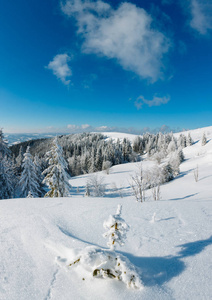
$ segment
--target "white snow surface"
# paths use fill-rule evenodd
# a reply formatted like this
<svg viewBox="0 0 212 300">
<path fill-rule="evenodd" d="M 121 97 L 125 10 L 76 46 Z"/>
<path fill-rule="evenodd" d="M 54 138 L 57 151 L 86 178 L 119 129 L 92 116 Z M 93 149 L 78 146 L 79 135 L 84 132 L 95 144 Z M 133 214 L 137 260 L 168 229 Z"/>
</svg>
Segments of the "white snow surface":
<svg viewBox="0 0 212 300">
<path fill-rule="evenodd" d="M 146 193 L 147 198 L 145 203 L 137 203 L 130 188 L 130 175 L 138 168 L 137 163 L 130 163 L 112 167 L 109 175 L 103 172 L 99 172 L 99 176 L 103 176 L 106 187 L 106 195 L 100 198 L 84 197 L 84 188 L 88 179 L 92 174 L 80 176 L 71 179 L 72 189 L 72 197 L 66 198 L 33 198 L 0 200 L 0 300 L 41 300 L 100 299 L 141 299 L 145 300 L 184 299 L 212 299 L 212 165 L 212 127 L 189 131 L 195 143 L 190 147 L 183 149 L 186 160 L 180 166 L 180 175 L 171 182 L 161 186 L 161 201 L 152 201 L 151 190 Z M 104 232 L 103 223 L 116 209 L 118 204 L 122 204 L 122 217 L 130 226 L 125 245 L 117 248 L 117 252 L 127 257 L 130 262 L 136 267 L 144 287 L 140 290 L 128 289 L 125 284 L 117 280 L 109 279 L 95 278 L 80 270 L 77 266 L 69 267 L 66 262 L 72 261 L 85 247 L 92 246 L 107 248 L 105 239 L 101 236 Z M 199 181 L 195 182 L 193 172 L 197 165 L 199 169 Z M 201 138 L 204 130 L 208 141 L 205 146 L 201 146 Z M 155 162 L 145 160 L 142 168 L 150 168 Z M 58 255 L 64 263 L 58 263 Z"/>
</svg>

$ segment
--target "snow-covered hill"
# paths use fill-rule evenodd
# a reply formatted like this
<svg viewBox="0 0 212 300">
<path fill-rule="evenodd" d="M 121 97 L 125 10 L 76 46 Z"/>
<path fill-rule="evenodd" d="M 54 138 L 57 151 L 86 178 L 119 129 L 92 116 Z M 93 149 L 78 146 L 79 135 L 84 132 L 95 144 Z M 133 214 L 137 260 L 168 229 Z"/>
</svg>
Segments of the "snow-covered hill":
<svg viewBox="0 0 212 300">
<path fill-rule="evenodd" d="M 195 144 L 183 150 L 186 159 L 180 166 L 181 173 L 177 178 L 161 187 L 161 201 L 153 201 L 151 191 L 147 191 L 146 195 L 147 201 L 143 203 L 138 203 L 133 196 L 130 186 L 131 175 L 138 169 L 138 163 L 125 164 L 112 167 L 109 175 L 99 171 L 98 176 L 103 176 L 106 187 L 106 196 L 101 198 L 84 197 L 84 189 L 87 181 L 93 174 L 76 177 L 71 179 L 72 189 L 70 198 L 14 199 L 0 201 L 0 234 L 1 238 L 0 249 L 0 300 L 42 300 L 95 299 L 184 299 L 212 299 L 212 293 L 212 190 L 211 186 L 212 178 L 212 126 L 190 132 Z M 115 213 L 118 203 L 123 205 L 122 217 L 131 226 L 125 246 L 116 250 L 128 258 L 138 269 L 144 288 L 140 290 L 130 290 L 121 282 L 111 279 L 100 279 L 94 278 L 86 273 L 79 273 L 78 266 L 66 267 L 68 262 L 72 261 L 76 252 L 90 245 L 105 247 L 107 242 L 102 235 L 105 231 L 103 227 L 103 221 L 107 219 L 109 215 Z M 204 130 L 209 141 L 205 146 L 201 146 L 201 138 Z M 199 181 L 195 182 L 193 172 L 197 165 L 199 170 Z M 155 162 L 145 160 L 142 168 L 150 168 Z M 122 134 L 111 134 L 109 138 L 124 138 Z M 58 264 L 58 255 L 64 260 L 64 265 Z"/>
</svg>

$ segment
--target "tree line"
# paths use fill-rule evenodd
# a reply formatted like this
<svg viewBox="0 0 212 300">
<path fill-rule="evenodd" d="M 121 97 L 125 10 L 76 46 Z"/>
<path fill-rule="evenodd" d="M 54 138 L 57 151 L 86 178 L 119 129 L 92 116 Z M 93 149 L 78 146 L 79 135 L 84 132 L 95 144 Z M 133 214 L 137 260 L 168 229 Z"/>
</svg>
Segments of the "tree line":
<svg viewBox="0 0 212 300">
<path fill-rule="evenodd" d="M 184 147 L 191 146 L 193 142 L 189 133 L 187 137 L 182 133 L 177 140 L 172 133 L 168 134 L 151 134 L 147 133 L 142 136 L 137 136 L 132 144 L 126 137 L 122 140 L 107 140 L 102 134 L 96 133 L 86 133 L 61 136 L 54 139 L 43 139 L 35 141 L 30 141 L 13 146 L 9 148 L 3 134 L 2 130 L 0 130 L 0 199 L 5 199 L 17 197 L 51 197 L 68 196 L 70 187 L 69 182 L 70 176 L 76 176 L 82 174 L 91 173 L 107 169 L 114 165 L 130 162 L 141 161 L 144 157 L 155 160 L 160 164 L 163 159 L 169 156 L 169 162 L 163 166 L 162 172 L 166 175 L 163 176 L 165 182 L 170 180 L 179 173 L 179 165 L 184 159 L 182 150 Z M 206 144 L 207 140 L 204 133 L 202 140 L 202 144 Z"/>
</svg>

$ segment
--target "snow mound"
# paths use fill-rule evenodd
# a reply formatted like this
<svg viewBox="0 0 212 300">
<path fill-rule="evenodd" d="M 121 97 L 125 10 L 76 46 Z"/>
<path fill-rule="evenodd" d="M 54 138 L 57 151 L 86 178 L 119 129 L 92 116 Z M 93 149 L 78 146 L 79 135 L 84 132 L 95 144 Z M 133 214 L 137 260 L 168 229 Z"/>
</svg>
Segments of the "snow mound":
<svg viewBox="0 0 212 300">
<path fill-rule="evenodd" d="M 126 284 L 128 288 L 138 289 L 142 289 L 143 285 L 135 268 L 126 257 L 113 251 L 107 250 L 94 246 L 88 246 L 79 252 L 72 262 L 69 263 L 69 268 L 75 266 L 78 274 L 82 279 L 96 277 L 94 278 L 99 278 L 108 279 L 106 278 L 115 279 L 121 281 Z M 64 263 L 65 260 L 59 257 L 56 259 L 60 262 Z"/>
</svg>

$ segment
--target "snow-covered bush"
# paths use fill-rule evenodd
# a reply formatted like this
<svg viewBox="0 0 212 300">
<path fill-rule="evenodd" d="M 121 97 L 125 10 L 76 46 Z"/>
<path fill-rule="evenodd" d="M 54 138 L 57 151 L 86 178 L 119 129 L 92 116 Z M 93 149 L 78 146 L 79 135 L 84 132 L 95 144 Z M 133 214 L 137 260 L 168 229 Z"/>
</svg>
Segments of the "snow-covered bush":
<svg viewBox="0 0 212 300">
<path fill-rule="evenodd" d="M 75 266 L 78 270 L 83 279 L 86 274 L 89 277 L 101 278 L 106 279 L 106 278 L 115 279 L 124 282 L 128 288 L 141 289 L 143 286 L 138 274 L 134 266 L 130 262 L 127 258 L 122 255 L 115 252 L 116 243 L 123 245 L 126 237 L 126 233 L 129 227 L 126 223 L 121 217 L 121 205 L 119 205 L 117 209 L 117 213 L 114 215 L 109 217 L 108 221 L 104 222 L 104 226 L 108 231 L 104 235 L 104 237 L 109 237 L 108 245 L 110 248 L 110 250 L 104 249 L 94 246 L 89 246 L 79 252 L 73 260 L 69 263 L 69 267 Z M 62 262 L 65 260 L 59 259 L 57 260 Z"/>
<path fill-rule="evenodd" d="M 107 244 L 110 249 L 110 250 L 114 251 L 117 244 L 118 244 L 121 246 L 123 246 L 125 242 L 126 236 L 127 231 L 129 230 L 129 226 L 121 216 L 122 206 L 120 205 L 118 205 L 116 214 L 114 215 L 110 215 L 108 220 L 106 222 L 105 220 L 103 224 L 104 228 L 108 231 L 102 235 L 106 238 L 108 237 L 109 240 Z"/>
<path fill-rule="evenodd" d="M 98 175 L 94 175 L 90 177 L 86 185 L 87 189 L 88 191 L 89 189 L 89 194 L 86 196 L 92 195 L 90 196 L 97 197 L 103 197 L 105 194 L 105 186 L 103 182 L 103 177 L 99 177 Z"/>
<path fill-rule="evenodd" d="M 109 278 L 118 280 L 124 282 L 128 288 L 139 289 L 144 288 L 138 274 L 135 268 L 126 257 L 113 251 L 108 250 L 93 246 L 89 246 L 84 249 L 80 251 L 78 255 L 75 257 L 71 263 L 69 263 L 69 267 L 75 266 L 84 278 L 85 274 L 89 277 L 102 278 L 104 279 Z"/>
</svg>

